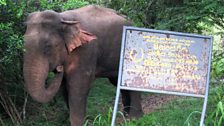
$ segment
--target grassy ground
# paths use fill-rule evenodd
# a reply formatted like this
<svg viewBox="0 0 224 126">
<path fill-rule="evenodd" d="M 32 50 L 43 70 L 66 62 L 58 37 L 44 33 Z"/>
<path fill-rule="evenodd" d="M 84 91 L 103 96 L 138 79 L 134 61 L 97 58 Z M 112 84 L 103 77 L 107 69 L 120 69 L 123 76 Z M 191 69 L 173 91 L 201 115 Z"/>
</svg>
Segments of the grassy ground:
<svg viewBox="0 0 224 126">
<path fill-rule="evenodd" d="M 162 106 L 158 108 L 158 109 L 151 113 L 146 115 L 140 119 L 131 121 L 126 124 L 123 124 L 123 126 L 199 126 L 200 122 L 201 114 L 203 103 L 203 99 L 199 98 L 185 97 L 181 97 L 179 98 L 171 101 L 165 105 Z M 217 113 L 217 101 L 223 100 L 222 101 L 223 104 L 224 102 L 224 86 L 222 85 L 212 85 L 209 92 L 209 96 L 205 120 L 206 126 L 224 126 L 224 113 L 221 114 L 221 112 Z M 223 119 L 220 124 L 216 123 L 212 122 L 216 120 L 220 121 L 220 118 L 222 114 Z M 215 115 L 219 115 L 216 117 L 210 117 L 215 113 Z M 223 109 L 222 107 L 222 112 L 224 112 Z"/>
<path fill-rule="evenodd" d="M 187 126 L 189 126 L 186 124 L 190 124 L 190 126 L 199 126 L 200 116 L 200 112 L 202 108 L 202 100 L 197 99 L 193 98 L 183 98 L 179 99 L 179 97 L 177 100 L 171 101 L 167 104 L 159 108 L 153 112 L 144 116 L 143 118 L 129 122 L 128 123 L 127 125 L 130 126 L 183 126 L 184 124 Z"/>
<path fill-rule="evenodd" d="M 115 95 L 116 95 L 115 90 L 116 90 L 114 86 L 107 80 L 109 79 L 103 79 L 103 78 L 95 81 L 90 92 L 88 99 L 87 112 L 87 116 L 91 116 L 95 117 L 96 116 L 100 113 L 103 113 L 109 110 L 107 109 L 110 108 L 113 103 Z"/>
<path fill-rule="evenodd" d="M 69 117 L 68 110 L 64 102 L 61 92 L 59 93 L 58 93 L 55 99 L 49 103 L 45 104 L 40 104 L 31 100 L 31 97 L 29 100 L 28 105 L 26 110 L 28 115 L 21 126 L 68 126 L 69 124 Z M 108 79 L 97 79 L 92 86 L 92 89 L 89 94 L 87 108 L 86 120 L 89 120 L 91 124 L 92 123 L 95 117 L 100 114 L 106 113 L 113 103 L 114 98 L 115 94 L 115 87 L 109 83 Z M 11 126 L 10 122 L 8 125 L 6 122 L 4 126 Z"/>
<path fill-rule="evenodd" d="M 178 98 L 167 103 L 158 108 L 153 112 L 145 115 L 141 118 L 137 120 L 128 121 L 119 125 L 123 126 L 199 126 L 199 124 L 203 102 L 203 99 L 199 98 L 185 97 Z M 108 79 L 97 79 L 94 83 L 89 95 L 88 100 L 86 120 L 85 126 L 105 126 L 110 125 L 111 113 L 112 115 L 111 108 L 113 107 L 115 94 L 115 87 L 109 83 Z M 27 115 L 22 126 L 69 126 L 69 119 L 68 110 L 66 106 L 60 93 L 54 100 L 47 104 L 40 104 L 33 101 L 30 98 L 26 109 Z M 207 126 L 215 126 L 211 122 L 215 120 L 209 116 L 216 112 L 216 107 L 217 103 L 220 99 L 224 99 L 224 86 L 218 85 L 213 85 L 210 90 L 207 111 L 207 116 L 206 118 L 207 122 Z M 4 120 L 6 126 L 10 126 L 11 124 Z M 152 95 L 147 93 L 146 93 L 146 95 Z M 222 122 L 220 126 L 224 125 Z"/>
<path fill-rule="evenodd" d="M 126 126 L 199 126 L 200 122 L 202 108 L 204 100 L 201 98 L 185 97 L 179 97 L 158 108 L 153 112 L 145 115 L 141 118 L 137 120 L 129 121 L 119 125 Z M 94 85 L 94 87 L 90 94 L 88 109 L 89 115 L 97 115 L 93 120 L 99 123 L 89 123 L 89 125 L 100 126 L 110 125 L 108 121 L 103 122 L 102 120 L 108 118 L 108 113 L 110 113 L 109 108 L 114 106 L 112 106 L 115 94 L 115 90 L 113 86 L 109 85 L 110 84 L 101 85 L 109 82 L 103 79 L 99 79 Z M 206 126 L 214 126 L 214 122 L 216 119 L 220 121 L 220 114 L 217 114 L 217 104 L 219 100 L 223 102 L 224 92 L 224 88 L 223 84 L 217 85 L 213 84 L 210 86 L 209 97 L 207 107 L 206 116 L 205 118 Z M 221 124 L 216 126 L 220 126 L 224 125 L 224 118 Z M 214 113 L 219 116 L 215 119 L 214 117 Z M 93 106 L 99 103 L 97 107 Z M 101 91 L 103 87 L 104 91 Z M 101 119 L 101 124 L 99 120 L 99 119 Z M 146 95 L 151 95 L 150 93 Z M 213 117 L 212 116 L 213 113 Z"/>
</svg>

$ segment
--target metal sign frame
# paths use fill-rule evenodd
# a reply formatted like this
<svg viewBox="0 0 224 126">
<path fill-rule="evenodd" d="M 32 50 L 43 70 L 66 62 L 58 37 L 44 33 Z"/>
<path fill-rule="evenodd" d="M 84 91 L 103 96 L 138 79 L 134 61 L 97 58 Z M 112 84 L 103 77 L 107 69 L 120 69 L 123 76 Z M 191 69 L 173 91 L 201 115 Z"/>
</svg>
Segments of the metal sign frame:
<svg viewBox="0 0 224 126">
<path fill-rule="evenodd" d="M 115 126 L 116 121 L 116 117 L 118 106 L 119 98 L 120 94 L 120 90 L 129 90 L 147 92 L 156 93 L 167 94 L 185 96 L 189 96 L 193 97 L 204 98 L 203 108 L 202 111 L 200 123 L 200 126 L 203 126 L 204 124 L 204 119 L 206 111 L 208 96 L 209 85 L 210 77 L 210 70 L 212 54 L 212 46 L 213 38 L 210 36 L 205 36 L 192 34 L 188 34 L 184 33 L 167 31 L 157 30 L 141 28 L 139 28 L 128 26 L 124 26 L 123 28 L 122 41 L 120 57 L 119 70 L 118 80 L 115 102 L 114 106 L 112 119 L 111 126 Z M 194 94 L 178 92 L 167 91 L 159 90 L 141 89 L 137 88 L 129 87 L 122 86 L 122 76 L 123 72 L 124 56 L 126 43 L 126 39 L 127 31 L 129 30 L 139 31 L 146 32 L 157 33 L 164 34 L 168 34 L 180 36 L 185 36 L 189 37 L 202 38 L 209 39 L 210 41 L 208 61 L 206 84 L 205 95 L 198 94 Z"/>
</svg>

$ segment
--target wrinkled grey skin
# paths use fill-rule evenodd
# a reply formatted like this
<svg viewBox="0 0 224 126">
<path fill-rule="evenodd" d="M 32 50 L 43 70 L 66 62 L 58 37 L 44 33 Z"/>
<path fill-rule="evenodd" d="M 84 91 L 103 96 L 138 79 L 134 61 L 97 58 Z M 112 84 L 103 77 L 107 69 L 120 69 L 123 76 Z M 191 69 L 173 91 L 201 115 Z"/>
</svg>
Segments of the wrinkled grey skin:
<svg viewBox="0 0 224 126">
<path fill-rule="evenodd" d="M 84 120 L 86 109 L 86 103 L 87 97 L 91 84 L 96 77 L 104 77 L 108 78 L 112 84 L 116 85 L 117 82 L 119 59 L 123 25 L 131 25 L 121 16 L 117 15 L 115 11 L 109 9 L 96 6 L 87 6 L 79 9 L 57 13 L 53 11 L 49 11 L 37 12 L 30 14 L 27 20 L 27 29 L 25 35 L 25 47 L 26 51 L 24 55 L 24 64 L 23 68 L 25 83 L 25 88 L 34 100 L 44 103 L 48 102 L 55 96 L 61 85 L 65 85 L 66 91 L 65 96 L 70 112 L 70 121 L 72 126 L 82 126 Z M 122 91 L 122 101 L 125 107 L 124 111 L 128 113 L 130 117 L 138 117 L 143 114 L 140 102 L 140 95 L 138 92 Z M 47 88 L 45 87 L 45 83 L 48 73 L 52 71 L 55 72 L 55 76 Z"/>
</svg>

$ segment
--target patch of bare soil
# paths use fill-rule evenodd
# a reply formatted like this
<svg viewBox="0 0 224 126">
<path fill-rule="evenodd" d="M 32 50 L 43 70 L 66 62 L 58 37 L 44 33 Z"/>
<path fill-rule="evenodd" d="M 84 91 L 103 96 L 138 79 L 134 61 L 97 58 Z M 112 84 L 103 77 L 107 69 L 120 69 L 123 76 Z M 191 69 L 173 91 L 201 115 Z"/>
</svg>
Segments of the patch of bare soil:
<svg viewBox="0 0 224 126">
<path fill-rule="evenodd" d="M 154 110 L 159 108 L 161 105 L 165 104 L 170 101 L 178 97 L 178 96 L 173 95 L 157 94 L 152 94 L 148 95 L 142 95 L 142 101 L 141 103 L 144 114 L 150 113 L 154 111 Z M 120 96 L 119 100 L 119 104 L 118 105 L 119 111 L 122 111 L 123 109 L 122 100 Z"/>
<path fill-rule="evenodd" d="M 162 105 L 165 104 L 170 101 L 178 97 L 174 95 L 155 94 L 152 95 L 146 95 L 142 96 L 142 107 L 144 114 L 150 113 L 157 109 Z"/>
</svg>

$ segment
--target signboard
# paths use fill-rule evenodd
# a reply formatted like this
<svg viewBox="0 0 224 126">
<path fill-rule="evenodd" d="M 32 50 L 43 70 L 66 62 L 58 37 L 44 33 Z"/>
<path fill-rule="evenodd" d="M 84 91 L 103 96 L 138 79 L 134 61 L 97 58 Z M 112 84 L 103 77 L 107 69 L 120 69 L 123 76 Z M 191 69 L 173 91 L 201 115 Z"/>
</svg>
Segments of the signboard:
<svg viewBox="0 0 224 126">
<path fill-rule="evenodd" d="M 166 31 L 162 31 L 130 27 L 124 27 L 123 32 L 123 36 L 121 53 L 119 74 L 117 94 L 119 97 L 120 89 L 161 93 L 189 96 L 200 97 L 205 98 L 204 107 L 203 111 L 205 112 L 207 101 L 210 68 L 211 58 L 212 42 L 212 38 L 207 36 L 196 35 L 188 34 Z M 202 117 L 201 126 L 203 123 L 204 116 Z M 115 104 L 115 110 L 116 108 L 116 103 Z"/>
<path fill-rule="evenodd" d="M 124 87 L 143 89 L 161 90 L 165 91 L 178 92 L 201 95 L 205 95 L 206 84 L 208 71 L 209 58 L 210 46 L 211 48 L 210 38 L 195 37 L 187 35 L 181 35 L 168 33 L 150 32 L 128 29 L 126 31 L 126 36 L 123 62 L 121 86 Z"/>
</svg>

